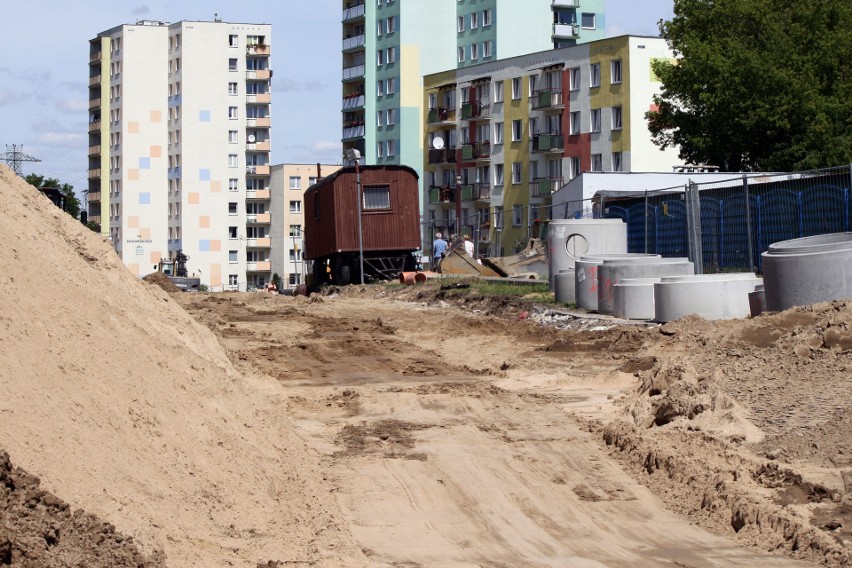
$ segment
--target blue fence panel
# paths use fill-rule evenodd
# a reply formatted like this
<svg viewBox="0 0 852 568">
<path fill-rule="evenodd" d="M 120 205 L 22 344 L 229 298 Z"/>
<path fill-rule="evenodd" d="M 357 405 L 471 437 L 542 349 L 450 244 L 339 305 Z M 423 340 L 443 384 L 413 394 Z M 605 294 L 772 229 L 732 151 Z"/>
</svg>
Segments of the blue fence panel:
<svg viewBox="0 0 852 568">
<path fill-rule="evenodd" d="M 847 231 L 845 220 L 846 214 L 847 189 L 827 184 L 813 187 L 803 192 L 801 200 L 802 212 L 803 236 L 808 236 Z"/>
<path fill-rule="evenodd" d="M 700 202 L 701 235 L 702 241 L 702 254 L 705 267 L 713 269 L 719 267 L 724 251 L 722 248 L 722 235 L 721 231 L 723 220 L 721 213 L 721 205 L 722 201 L 711 197 L 701 197 Z"/>
<path fill-rule="evenodd" d="M 799 194 L 788 190 L 774 190 L 760 196 L 758 209 L 759 237 L 758 249 L 765 252 L 772 243 L 801 237 L 799 230 L 800 210 Z"/>
<path fill-rule="evenodd" d="M 642 202 L 629 207 L 627 219 L 627 244 L 629 252 L 644 252 L 645 248 L 646 219 L 645 214 L 645 204 Z"/>
<path fill-rule="evenodd" d="M 683 257 L 688 256 L 688 248 L 686 214 L 686 208 L 683 201 L 678 197 L 663 202 L 658 210 L 657 223 L 657 230 L 658 240 L 655 252 L 665 257 Z"/>
</svg>

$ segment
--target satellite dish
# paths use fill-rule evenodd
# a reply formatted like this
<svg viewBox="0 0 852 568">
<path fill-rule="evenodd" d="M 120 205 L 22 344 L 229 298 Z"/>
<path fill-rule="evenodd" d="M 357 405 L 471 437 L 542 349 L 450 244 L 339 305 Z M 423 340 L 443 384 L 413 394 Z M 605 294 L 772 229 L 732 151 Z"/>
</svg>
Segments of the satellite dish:
<svg viewBox="0 0 852 568">
<path fill-rule="evenodd" d="M 438 149 L 438 150 L 443 149 L 444 145 L 444 141 L 443 140 L 440 136 L 436 136 L 433 140 L 432 144 L 433 148 Z"/>
<path fill-rule="evenodd" d="M 256 139 L 255 135 L 251 134 L 249 135 L 248 136 L 248 143 L 255 143 Z"/>
</svg>

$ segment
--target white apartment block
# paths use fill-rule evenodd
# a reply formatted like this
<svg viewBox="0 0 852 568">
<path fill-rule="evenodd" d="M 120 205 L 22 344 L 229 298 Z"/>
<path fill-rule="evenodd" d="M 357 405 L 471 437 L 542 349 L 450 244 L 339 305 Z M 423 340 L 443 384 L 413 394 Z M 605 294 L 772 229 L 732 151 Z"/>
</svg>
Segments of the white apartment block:
<svg viewBox="0 0 852 568">
<path fill-rule="evenodd" d="M 161 257 L 173 258 L 179 249 L 190 257 L 186 268 L 212 290 L 243 290 L 262 286 L 271 279 L 270 153 L 271 147 L 271 25 L 233 23 L 219 21 L 141 22 L 113 27 L 90 40 L 88 218 L 99 224 L 128 268 L 139 277 L 154 271 Z"/>
<path fill-rule="evenodd" d="M 271 237 L 274 244 L 271 257 L 271 271 L 273 275 L 277 274 L 281 279 L 283 287 L 290 288 L 303 284 L 309 269 L 302 258 L 303 247 L 302 230 L 304 226 L 304 208 L 303 197 L 306 190 L 320 179 L 336 172 L 342 166 L 326 164 L 278 164 L 271 167 L 271 191 L 270 210 L 273 221 L 271 229 Z"/>
</svg>

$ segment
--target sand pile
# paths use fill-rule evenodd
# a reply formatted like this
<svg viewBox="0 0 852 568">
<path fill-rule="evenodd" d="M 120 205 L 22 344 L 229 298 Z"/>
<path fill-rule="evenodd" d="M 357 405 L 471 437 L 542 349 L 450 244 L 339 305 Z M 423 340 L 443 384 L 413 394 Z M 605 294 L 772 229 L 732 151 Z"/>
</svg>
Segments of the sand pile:
<svg viewBox="0 0 852 568">
<path fill-rule="evenodd" d="M 278 386 L 236 373 L 213 334 L 190 318 L 162 289 L 135 279 L 123 266 L 107 242 L 64 213 L 5 167 L 0 165 L 0 199 L 5 204 L 0 220 L 0 236 L 6 249 L 0 257 L 0 332 L 0 444 L 16 465 L 41 479 L 41 486 L 68 503 L 113 524 L 118 532 L 132 537 L 146 556 L 164 553 L 169 566 L 252 566 L 269 561 L 310 562 L 330 566 L 361 564 L 348 532 L 338 524 L 338 510 L 322 483 L 315 457 L 291 431 Z"/>
</svg>

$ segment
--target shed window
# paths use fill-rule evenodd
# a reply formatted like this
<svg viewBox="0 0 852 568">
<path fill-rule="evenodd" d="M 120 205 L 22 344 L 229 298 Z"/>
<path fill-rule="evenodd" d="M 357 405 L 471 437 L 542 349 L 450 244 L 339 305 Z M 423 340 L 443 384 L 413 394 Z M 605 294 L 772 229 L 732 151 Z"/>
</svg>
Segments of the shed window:
<svg viewBox="0 0 852 568">
<path fill-rule="evenodd" d="M 363 191 L 364 209 L 369 210 L 390 209 L 390 186 L 365 186 Z"/>
</svg>

